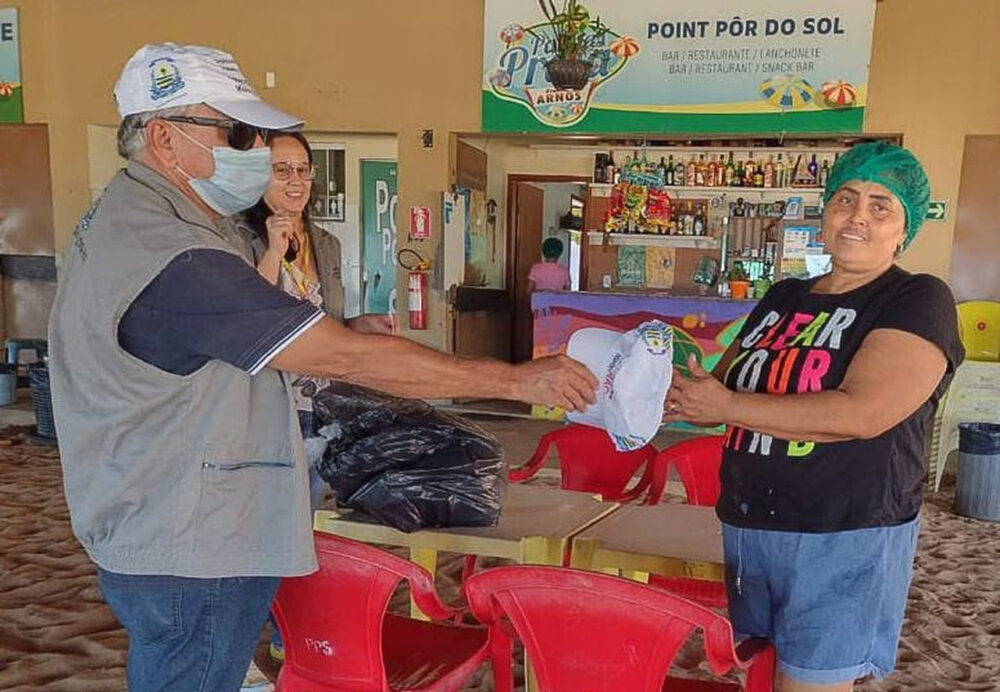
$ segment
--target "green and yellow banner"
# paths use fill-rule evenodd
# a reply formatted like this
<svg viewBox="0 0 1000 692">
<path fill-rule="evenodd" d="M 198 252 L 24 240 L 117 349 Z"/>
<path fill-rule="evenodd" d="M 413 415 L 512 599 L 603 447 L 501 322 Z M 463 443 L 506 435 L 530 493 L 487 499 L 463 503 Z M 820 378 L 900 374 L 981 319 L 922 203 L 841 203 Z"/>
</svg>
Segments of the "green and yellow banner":
<svg viewBox="0 0 1000 692">
<path fill-rule="evenodd" d="M 748 0 L 738 3 L 739 15 L 730 0 L 701 0 L 696 3 L 664 3 L 658 0 L 486 0 L 482 95 L 484 132 L 583 132 L 686 133 L 861 132 L 863 125 L 876 0 Z"/>
</svg>

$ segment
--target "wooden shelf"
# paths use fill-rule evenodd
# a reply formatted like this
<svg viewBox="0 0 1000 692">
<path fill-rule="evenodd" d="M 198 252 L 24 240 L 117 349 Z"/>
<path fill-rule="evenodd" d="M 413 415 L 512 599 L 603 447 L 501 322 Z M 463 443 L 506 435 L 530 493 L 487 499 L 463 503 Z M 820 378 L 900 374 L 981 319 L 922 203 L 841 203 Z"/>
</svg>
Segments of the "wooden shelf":
<svg viewBox="0 0 1000 692">
<path fill-rule="evenodd" d="M 766 194 L 776 194 L 786 196 L 806 194 L 820 194 L 824 193 L 824 188 L 802 187 L 769 188 L 747 187 L 717 187 L 695 186 L 668 186 L 664 188 L 667 192 L 688 192 L 705 193 L 706 197 L 718 193 L 733 194 L 740 197 L 755 193 Z M 614 184 L 601 183 L 591 183 L 590 188 L 595 196 L 608 197 Z"/>
<path fill-rule="evenodd" d="M 588 231 L 588 243 L 593 246 L 604 245 L 604 235 L 608 235 L 610 245 L 625 246 L 651 246 L 700 249 L 718 249 L 720 245 L 717 239 L 710 236 L 691 236 L 644 234 L 611 233 L 607 234 L 600 231 Z"/>
</svg>

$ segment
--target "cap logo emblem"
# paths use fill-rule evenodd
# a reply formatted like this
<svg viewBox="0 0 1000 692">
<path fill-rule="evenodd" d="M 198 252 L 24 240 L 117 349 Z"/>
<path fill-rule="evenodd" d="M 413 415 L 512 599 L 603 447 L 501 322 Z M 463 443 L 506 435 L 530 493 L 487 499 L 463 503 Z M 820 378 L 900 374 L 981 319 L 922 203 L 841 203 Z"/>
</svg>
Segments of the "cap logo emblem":
<svg viewBox="0 0 1000 692">
<path fill-rule="evenodd" d="M 184 87 L 185 83 L 178 68 L 173 59 L 165 57 L 156 59 L 150 63 L 150 98 L 155 101 L 175 93 Z"/>
</svg>

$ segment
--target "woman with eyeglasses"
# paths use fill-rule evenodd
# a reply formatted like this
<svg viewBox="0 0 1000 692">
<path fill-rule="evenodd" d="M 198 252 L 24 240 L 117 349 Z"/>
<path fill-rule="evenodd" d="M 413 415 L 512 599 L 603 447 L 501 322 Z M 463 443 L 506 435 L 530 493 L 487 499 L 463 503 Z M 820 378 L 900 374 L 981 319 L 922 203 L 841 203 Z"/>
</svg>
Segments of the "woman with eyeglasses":
<svg viewBox="0 0 1000 692">
<path fill-rule="evenodd" d="M 309 212 L 313 179 L 316 173 L 312 151 L 305 137 L 300 132 L 270 132 L 264 138 L 271 151 L 271 182 L 262 199 L 238 218 L 237 225 L 250 242 L 259 274 L 293 296 L 322 308 L 327 314 L 357 331 L 387 334 L 394 333 L 392 315 L 365 315 L 344 321 L 344 292 L 342 282 L 340 242 L 334 236 L 312 222 Z M 308 454 L 310 447 L 308 441 L 314 438 L 311 397 L 326 384 L 325 379 L 302 375 L 293 378 L 293 396 Z M 321 502 L 324 485 L 314 471 L 311 475 L 311 490 L 314 504 Z"/>
</svg>

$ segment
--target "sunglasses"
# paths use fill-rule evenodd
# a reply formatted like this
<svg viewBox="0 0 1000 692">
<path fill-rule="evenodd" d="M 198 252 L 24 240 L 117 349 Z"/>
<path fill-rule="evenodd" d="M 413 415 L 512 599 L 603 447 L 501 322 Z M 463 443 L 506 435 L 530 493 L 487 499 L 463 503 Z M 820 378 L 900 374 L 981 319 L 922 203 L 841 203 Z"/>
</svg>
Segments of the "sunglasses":
<svg viewBox="0 0 1000 692">
<path fill-rule="evenodd" d="M 227 131 L 227 143 L 231 148 L 244 151 L 252 148 L 258 136 L 264 138 L 266 130 L 240 121 L 229 119 L 220 119 L 196 116 L 173 115 L 175 116 L 163 116 L 157 119 L 172 122 L 185 123 L 200 126 L 220 128 Z"/>
<path fill-rule="evenodd" d="M 291 179 L 293 175 L 297 176 L 300 180 L 313 180 L 317 173 L 317 166 L 303 163 L 276 162 L 272 164 L 272 171 L 275 179 L 282 181 Z"/>
</svg>

